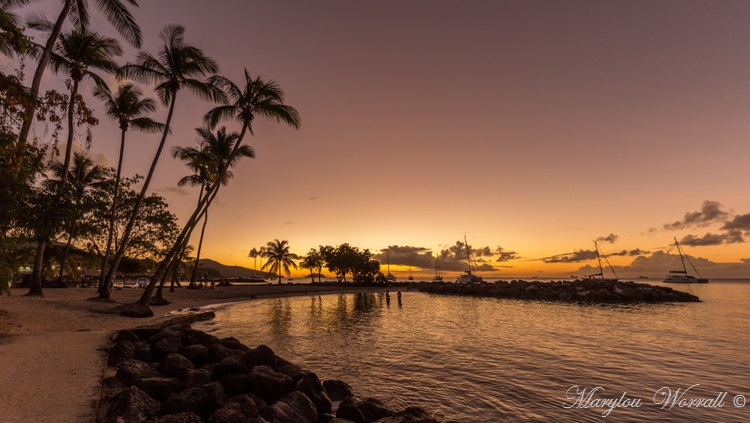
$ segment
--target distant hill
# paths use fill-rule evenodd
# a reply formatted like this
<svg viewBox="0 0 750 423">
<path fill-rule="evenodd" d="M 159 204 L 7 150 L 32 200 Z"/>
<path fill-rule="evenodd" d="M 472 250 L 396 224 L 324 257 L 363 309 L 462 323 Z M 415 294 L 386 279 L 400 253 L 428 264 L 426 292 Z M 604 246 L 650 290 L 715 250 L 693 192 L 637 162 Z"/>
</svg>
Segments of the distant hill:
<svg viewBox="0 0 750 423">
<path fill-rule="evenodd" d="M 228 278 L 257 276 L 266 277 L 267 272 L 258 271 L 240 266 L 229 266 L 210 259 L 199 259 L 199 266 L 208 269 L 213 269 L 220 273 L 222 277 Z"/>
</svg>

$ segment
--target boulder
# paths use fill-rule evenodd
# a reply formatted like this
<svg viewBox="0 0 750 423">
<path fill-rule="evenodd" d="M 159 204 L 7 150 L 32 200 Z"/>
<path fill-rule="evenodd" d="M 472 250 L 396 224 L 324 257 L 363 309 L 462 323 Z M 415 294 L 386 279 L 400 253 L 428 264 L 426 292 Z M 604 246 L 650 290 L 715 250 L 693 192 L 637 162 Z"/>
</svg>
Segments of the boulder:
<svg viewBox="0 0 750 423">
<path fill-rule="evenodd" d="M 204 385 L 187 389 L 179 393 L 169 396 L 163 405 L 163 412 L 171 414 L 192 412 L 207 420 L 212 414 L 224 404 L 224 392 L 222 386 L 218 383 L 211 383 Z"/>
<path fill-rule="evenodd" d="M 180 332 L 166 330 L 153 335 L 148 341 L 151 348 L 151 354 L 154 359 L 159 360 L 163 359 L 167 355 L 171 353 L 176 353 L 182 346 L 181 336 Z"/>
<path fill-rule="evenodd" d="M 295 383 L 302 379 L 305 375 L 305 371 L 299 366 L 284 359 L 280 357 L 276 357 L 275 362 L 273 367 L 275 371 L 286 375 L 291 377 Z"/>
<path fill-rule="evenodd" d="M 169 353 L 159 364 L 158 371 L 165 376 L 177 378 L 183 380 L 189 371 L 195 369 L 195 367 L 191 361 L 182 355 L 175 353 Z"/>
<path fill-rule="evenodd" d="M 317 423 L 317 411 L 311 400 L 302 393 L 298 391 L 294 391 L 268 407 L 261 414 L 264 419 L 274 423 Z"/>
<path fill-rule="evenodd" d="M 177 352 L 190 360 L 196 367 L 200 367 L 208 362 L 208 349 L 206 346 L 198 344 L 192 344 L 194 345 L 184 346 Z"/>
<path fill-rule="evenodd" d="M 122 330 L 117 332 L 116 336 L 114 337 L 113 341 L 117 343 L 126 341 L 135 342 L 142 340 L 132 331 L 130 330 Z"/>
<path fill-rule="evenodd" d="M 107 362 L 108 366 L 116 367 L 128 360 L 135 358 L 135 346 L 133 342 L 129 341 L 123 341 L 117 343 L 110 349 L 108 358 Z"/>
<path fill-rule="evenodd" d="M 219 343 L 208 346 L 208 359 L 207 363 L 217 363 L 224 359 L 230 357 L 241 358 L 245 353 L 239 350 L 234 350 L 230 349 Z"/>
<path fill-rule="evenodd" d="M 134 356 L 135 359 L 147 362 L 151 362 L 152 361 L 150 345 L 146 341 L 134 342 L 135 351 Z"/>
<path fill-rule="evenodd" d="M 150 423 L 203 423 L 201 417 L 194 413 L 190 412 L 186 413 L 170 414 L 158 418 L 149 422 Z"/>
<path fill-rule="evenodd" d="M 345 382 L 338 380 L 325 380 L 323 383 L 324 388 L 329 398 L 334 401 L 342 401 L 345 399 L 354 395 L 353 391 L 350 385 Z"/>
<path fill-rule="evenodd" d="M 342 401 L 336 413 L 336 417 L 351 420 L 356 423 L 369 423 L 387 417 L 393 416 L 395 412 L 385 407 L 381 401 L 373 398 L 368 398 L 362 399 L 355 397 L 349 397 Z"/>
<path fill-rule="evenodd" d="M 185 329 L 181 331 L 183 338 L 183 344 L 187 346 L 199 344 L 207 347 L 214 344 L 220 343 L 221 341 L 219 338 L 202 331 L 197 330 L 193 329 Z"/>
<path fill-rule="evenodd" d="M 185 389 L 199 386 L 207 384 L 211 382 L 211 371 L 204 369 L 190 369 L 184 379 L 184 387 Z"/>
<path fill-rule="evenodd" d="M 162 377 L 162 376 L 154 367 L 147 363 L 134 359 L 132 360 L 128 360 L 121 364 L 115 376 L 118 379 L 128 386 L 136 384 L 138 380 L 143 378 Z"/>
<path fill-rule="evenodd" d="M 327 413 L 332 411 L 332 405 L 331 401 L 327 395 L 320 380 L 316 374 L 312 372 L 304 372 L 304 376 L 297 382 L 295 389 L 305 394 L 313 403 L 319 413 Z"/>
<path fill-rule="evenodd" d="M 163 331 L 163 329 L 159 327 L 153 326 L 148 327 L 141 327 L 128 330 L 136 335 L 140 340 L 147 341 L 155 334 Z"/>
<path fill-rule="evenodd" d="M 396 413 L 392 416 L 383 418 L 376 421 L 376 423 L 441 423 L 423 409 L 419 407 L 410 407 Z"/>
<path fill-rule="evenodd" d="M 230 349 L 243 351 L 243 353 L 251 350 L 250 348 L 240 342 L 240 341 L 233 337 L 228 337 L 220 340 L 220 343 L 224 346 Z"/>
<path fill-rule="evenodd" d="M 140 422 L 148 420 L 159 415 L 161 404 L 144 392 L 132 385 L 129 389 L 123 391 L 105 402 L 107 409 L 100 421 L 104 423 L 135 422 Z"/>
<path fill-rule="evenodd" d="M 295 385 L 291 377 L 274 371 L 273 369 L 267 366 L 255 366 L 249 374 L 249 392 L 254 394 L 268 402 L 273 402 L 293 391 Z"/>
<path fill-rule="evenodd" d="M 176 378 L 166 377 L 160 377 L 156 378 L 146 378 L 140 379 L 136 382 L 136 386 L 140 389 L 145 392 L 151 397 L 162 402 L 170 395 L 180 391 L 182 387 L 182 384 L 180 380 Z"/>
<path fill-rule="evenodd" d="M 276 364 L 276 355 L 270 348 L 265 345 L 261 345 L 247 352 L 241 361 L 250 369 L 256 366 L 263 366 L 274 367 Z"/>
<path fill-rule="evenodd" d="M 129 385 L 125 385 L 121 380 L 115 377 L 108 377 L 102 380 L 101 387 L 101 398 L 107 399 L 115 396 L 125 390 L 129 389 Z"/>
<path fill-rule="evenodd" d="M 223 359 L 213 367 L 213 374 L 212 376 L 213 380 L 220 380 L 229 375 L 236 374 L 245 374 L 249 373 L 249 369 L 247 367 L 234 357 L 228 357 Z"/>
</svg>

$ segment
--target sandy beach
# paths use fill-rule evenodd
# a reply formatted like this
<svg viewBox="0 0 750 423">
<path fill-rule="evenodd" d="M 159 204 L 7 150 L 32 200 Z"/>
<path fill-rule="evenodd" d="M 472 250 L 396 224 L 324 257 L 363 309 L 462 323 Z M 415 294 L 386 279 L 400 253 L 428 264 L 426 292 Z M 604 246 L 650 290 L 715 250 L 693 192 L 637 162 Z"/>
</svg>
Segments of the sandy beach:
<svg viewBox="0 0 750 423">
<path fill-rule="evenodd" d="M 110 334 L 116 330 L 152 324 L 168 319 L 171 312 L 221 303 L 308 294 L 378 291 L 382 289 L 363 287 L 344 287 L 337 285 L 276 285 L 262 284 L 221 287 L 211 290 L 188 290 L 180 287 L 173 293 L 164 292 L 171 305 L 152 307 L 154 317 L 136 320 L 107 312 L 117 304 L 89 300 L 97 295 L 94 288 L 45 289 L 45 298 L 23 297 L 27 289 L 13 289 L 10 296 L 0 297 L 0 410 L 3 422 L 93 422 L 93 408 L 97 398 L 100 378 L 104 368 L 104 347 Z M 136 301 L 143 291 L 130 288 L 113 291 L 113 299 L 122 304 Z"/>
</svg>

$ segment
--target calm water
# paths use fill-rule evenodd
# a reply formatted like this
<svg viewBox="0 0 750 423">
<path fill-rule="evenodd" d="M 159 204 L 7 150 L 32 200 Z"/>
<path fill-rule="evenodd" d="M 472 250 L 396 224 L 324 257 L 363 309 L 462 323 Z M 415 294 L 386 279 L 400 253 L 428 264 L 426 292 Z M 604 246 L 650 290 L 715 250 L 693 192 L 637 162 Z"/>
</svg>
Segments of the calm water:
<svg viewBox="0 0 750 423">
<path fill-rule="evenodd" d="M 750 404 L 740 408 L 733 405 L 735 394 L 750 397 L 750 282 L 725 281 L 678 287 L 701 297 L 703 303 L 624 306 L 586 306 L 506 300 L 438 296 L 405 291 L 400 305 L 394 292 L 388 305 L 383 294 L 328 295 L 253 301 L 218 308 L 216 320 L 197 326 L 222 337 L 231 335 L 252 346 L 265 343 L 280 355 L 315 372 L 323 379 L 339 379 L 349 382 L 358 394 L 380 398 L 397 408 L 408 405 L 419 405 L 443 418 L 462 422 L 545 421 L 750 421 Z M 683 398 L 714 398 L 727 391 L 722 408 L 663 408 L 653 402 L 665 398 L 656 394 L 660 388 L 685 389 L 697 383 Z M 640 408 L 615 408 L 607 418 L 601 416 L 608 408 L 563 408 L 577 404 L 571 386 L 589 389 L 604 388 L 590 398 L 640 398 Z"/>
</svg>

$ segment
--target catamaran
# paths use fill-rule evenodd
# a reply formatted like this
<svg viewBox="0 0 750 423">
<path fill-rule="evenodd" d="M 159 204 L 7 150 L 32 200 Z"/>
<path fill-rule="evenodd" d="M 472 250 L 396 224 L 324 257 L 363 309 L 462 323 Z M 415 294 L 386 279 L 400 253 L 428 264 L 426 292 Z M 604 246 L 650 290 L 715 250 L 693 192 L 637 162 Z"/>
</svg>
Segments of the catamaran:
<svg viewBox="0 0 750 423">
<path fill-rule="evenodd" d="M 439 269 L 439 261 L 436 257 L 435 260 L 435 275 L 432 279 L 432 281 L 437 282 L 441 282 L 443 281 L 443 277 Z"/>
<path fill-rule="evenodd" d="M 598 264 L 600 272 L 588 275 L 582 279 L 585 280 L 595 280 L 601 282 L 615 282 L 619 281 L 619 277 L 617 275 L 615 271 L 612 267 L 603 251 L 602 251 L 600 255 L 600 248 L 598 247 L 598 243 L 594 240 Z M 610 269 L 614 275 L 614 278 L 604 277 L 602 263 L 602 256 Z"/>
<path fill-rule="evenodd" d="M 684 270 L 670 271 L 666 278 L 663 282 L 674 283 L 709 283 L 708 279 L 702 278 L 693 264 L 689 257 L 683 254 L 676 238 L 674 238 L 681 260 L 681 261 Z M 685 258 L 698 276 L 697 278 L 688 274 L 685 264 Z"/>
<path fill-rule="evenodd" d="M 473 269 L 470 254 L 470 250 L 465 235 L 465 245 L 466 249 L 467 259 L 469 270 L 465 271 L 464 274 L 459 275 L 456 280 L 457 283 L 476 283 L 483 282 L 483 278 L 473 273 Z"/>
<path fill-rule="evenodd" d="M 389 255 L 390 247 L 387 251 L 387 269 L 388 273 L 386 277 L 386 280 L 389 282 L 395 282 L 397 278 L 393 275 L 390 272 L 390 264 Z"/>
</svg>

